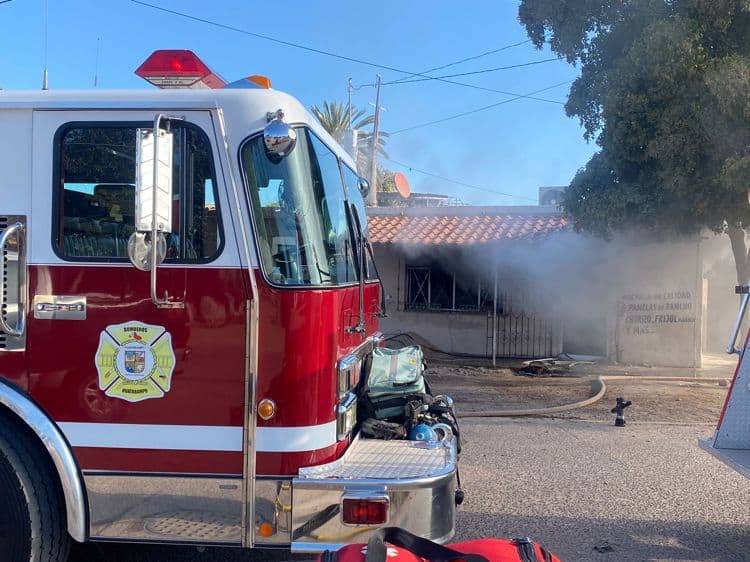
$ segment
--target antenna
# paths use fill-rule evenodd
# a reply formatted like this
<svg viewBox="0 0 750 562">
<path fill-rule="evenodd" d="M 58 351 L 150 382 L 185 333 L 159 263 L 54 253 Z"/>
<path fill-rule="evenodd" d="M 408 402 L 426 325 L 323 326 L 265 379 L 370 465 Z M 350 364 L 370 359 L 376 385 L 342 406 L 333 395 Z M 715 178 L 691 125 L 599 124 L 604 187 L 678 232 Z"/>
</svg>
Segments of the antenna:
<svg viewBox="0 0 750 562">
<path fill-rule="evenodd" d="M 44 68 L 42 90 L 48 90 L 48 77 L 47 58 L 48 20 L 48 0 L 44 0 L 44 7 L 43 22 L 44 26 L 43 45 L 43 64 Z"/>
<path fill-rule="evenodd" d="M 94 80 L 93 84 L 94 88 L 97 88 L 98 82 L 98 65 L 99 61 L 100 43 L 100 37 L 97 37 L 96 47 L 95 66 Z"/>
</svg>

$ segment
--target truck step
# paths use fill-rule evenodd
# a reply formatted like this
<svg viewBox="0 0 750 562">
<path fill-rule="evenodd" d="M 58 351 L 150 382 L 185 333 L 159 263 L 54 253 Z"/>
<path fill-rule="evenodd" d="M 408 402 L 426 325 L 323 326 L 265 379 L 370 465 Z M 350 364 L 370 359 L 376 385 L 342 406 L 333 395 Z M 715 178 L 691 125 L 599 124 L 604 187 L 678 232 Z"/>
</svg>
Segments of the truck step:
<svg viewBox="0 0 750 562">
<path fill-rule="evenodd" d="M 385 440 L 361 438 L 357 436 L 345 454 L 339 459 L 328 464 L 300 469 L 299 479 L 325 479 L 329 478 L 352 479 L 397 479 L 420 478 L 440 475 L 453 470 L 455 463 L 455 448 L 452 442 L 446 443 L 427 443 L 404 440 Z"/>
</svg>

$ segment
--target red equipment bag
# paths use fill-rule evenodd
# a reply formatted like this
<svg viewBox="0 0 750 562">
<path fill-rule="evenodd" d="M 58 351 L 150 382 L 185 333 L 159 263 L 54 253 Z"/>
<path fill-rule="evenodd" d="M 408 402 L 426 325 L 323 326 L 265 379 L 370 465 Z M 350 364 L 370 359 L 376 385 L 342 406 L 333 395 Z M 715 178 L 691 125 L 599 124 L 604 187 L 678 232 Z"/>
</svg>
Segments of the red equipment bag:
<svg viewBox="0 0 750 562">
<path fill-rule="evenodd" d="M 496 562 L 561 562 L 561 560 L 539 545 L 526 538 L 508 540 L 500 539 L 480 539 L 444 546 L 396 527 L 387 527 L 379 530 L 372 536 L 367 545 L 359 544 L 348 545 L 335 552 L 326 551 L 318 557 L 318 562 Z"/>
</svg>

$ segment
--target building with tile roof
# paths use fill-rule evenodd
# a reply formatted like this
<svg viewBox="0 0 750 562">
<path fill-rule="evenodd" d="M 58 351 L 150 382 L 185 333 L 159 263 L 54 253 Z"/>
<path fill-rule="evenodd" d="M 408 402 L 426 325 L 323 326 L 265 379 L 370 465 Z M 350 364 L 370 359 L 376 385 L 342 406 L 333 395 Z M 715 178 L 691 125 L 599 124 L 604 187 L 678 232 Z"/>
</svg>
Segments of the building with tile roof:
<svg viewBox="0 0 750 562">
<path fill-rule="evenodd" d="M 566 353 L 600 356 L 626 363 L 690 367 L 699 366 L 709 319 L 723 316 L 725 299 L 710 296 L 723 293 L 727 267 L 731 274 L 731 258 L 722 257 L 722 273 L 712 278 L 713 289 L 707 286 L 704 255 L 721 251 L 723 240 L 694 237 L 676 242 L 654 241 L 634 232 L 630 239 L 608 243 L 575 233 L 569 221 L 555 205 L 507 207 L 448 206 L 436 207 L 379 207 L 367 209 L 369 233 L 386 298 L 388 316 L 380 322 L 385 335 L 405 332 L 417 334 L 434 348 L 451 353 L 492 358 L 528 358 L 553 357 Z"/>
<path fill-rule="evenodd" d="M 453 207 L 371 208 L 369 214 L 369 227 L 371 242 L 379 244 L 458 245 L 468 246 L 510 241 L 535 240 L 571 229 L 569 222 L 557 208 L 552 206 L 498 207 L 457 206 Z"/>
</svg>

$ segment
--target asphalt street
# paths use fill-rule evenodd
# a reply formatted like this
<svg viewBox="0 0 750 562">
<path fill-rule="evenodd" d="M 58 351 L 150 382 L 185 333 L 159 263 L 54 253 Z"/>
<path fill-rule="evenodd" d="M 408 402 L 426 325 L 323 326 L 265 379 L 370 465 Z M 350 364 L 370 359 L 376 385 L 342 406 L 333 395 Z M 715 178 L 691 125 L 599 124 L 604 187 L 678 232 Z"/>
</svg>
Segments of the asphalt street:
<svg viewBox="0 0 750 562">
<path fill-rule="evenodd" d="M 459 521 L 457 540 L 486 536 L 530 536 L 558 554 L 565 561 L 616 561 L 620 562 L 661 560 L 698 561 L 745 561 L 750 559 L 750 484 L 746 480 L 697 447 L 696 438 L 712 434 L 712 425 L 679 425 L 664 423 L 646 423 L 617 428 L 610 422 L 550 419 L 506 420 L 464 422 L 467 443 L 461 469 L 469 495 Z"/>
<path fill-rule="evenodd" d="M 698 448 L 696 438 L 712 433 L 711 424 L 631 423 L 624 428 L 616 428 L 609 422 L 546 418 L 471 420 L 463 421 L 464 449 L 460 471 L 467 497 L 458 519 L 456 541 L 485 536 L 517 537 L 529 535 L 555 552 L 566 562 L 617 562 L 670 560 L 731 562 L 750 560 L 750 483 Z M 192 547 L 92 544 L 75 546 L 71 560 L 76 562 L 237 561 L 290 559 L 289 552 L 246 552 L 236 549 L 207 549 L 201 552 Z"/>
</svg>

